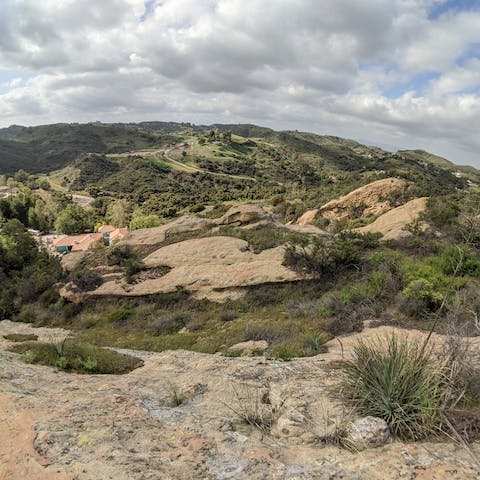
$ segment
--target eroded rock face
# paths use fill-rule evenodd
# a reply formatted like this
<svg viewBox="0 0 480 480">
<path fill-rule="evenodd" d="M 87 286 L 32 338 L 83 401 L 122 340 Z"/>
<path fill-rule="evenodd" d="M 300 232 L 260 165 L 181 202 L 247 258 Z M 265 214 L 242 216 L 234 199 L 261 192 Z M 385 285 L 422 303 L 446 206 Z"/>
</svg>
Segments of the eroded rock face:
<svg viewBox="0 0 480 480">
<path fill-rule="evenodd" d="M 341 221 L 353 217 L 368 217 L 374 215 L 380 215 L 392 208 L 394 206 L 392 200 L 395 195 L 403 193 L 409 188 L 410 184 L 406 180 L 395 178 L 388 178 L 373 182 L 357 189 L 337 199 L 332 200 L 320 208 L 314 217 L 320 215 L 326 218 L 334 220 Z"/>
<path fill-rule="evenodd" d="M 354 421 L 350 426 L 347 433 L 347 442 L 358 451 L 373 447 L 377 447 L 386 444 L 390 438 L 390 431 L 387 423 L 382 419 L 376 417 L 368 416 Z"/>
<path fill-rule="evenodd" d="M 398 240 L 412 234 L 405 228 L 410 224 L 416 220 L 425 211 L 427 203 L 427 197 L 422 197 L 410 201 L 403 205 L 389 211 L 385 213 L 375 220 L 372 224 L 356 229 L 358 233 L 382 233 L 382 241 L 393 240 Z M 419 225 L 419 228 L 424 229 L 429 226 L 424 222 Z"/>
<path fill-rule="evenodd" d="M 170 271 L 160 278 L 148 279 L 132 285 L 116 281 L 107 281 L 89 295 L 123 295 L 134 296 L 173 292 L 181 287 L 197 294 L 197 298 L 210 298 L 215 301 L 219 300 L 218 291 L 232 290 L 237 297 L 239 288 L 267 283 L 279 283 L 299 280 L 307 277 L 283 266 L 284 247 L 279 247 L 266 250 L 256 254 L 248 250 L 248 243 L 238 238 L 220 236 L 188 240 L 162 247 L 142 260 L 147 268 L 154 268 L 165 266 L 172 267 Z"/>
<path fill-rule="evenodd" d="M 271 214 L 266 211 L 265 208 L 260 205 L 254 204 L 240 204 L 232 207 L 221 217 L 216 220 L 217 225 L 244 225 L 267 220 L 269 221 L 273 220 Z"/>
</svg>

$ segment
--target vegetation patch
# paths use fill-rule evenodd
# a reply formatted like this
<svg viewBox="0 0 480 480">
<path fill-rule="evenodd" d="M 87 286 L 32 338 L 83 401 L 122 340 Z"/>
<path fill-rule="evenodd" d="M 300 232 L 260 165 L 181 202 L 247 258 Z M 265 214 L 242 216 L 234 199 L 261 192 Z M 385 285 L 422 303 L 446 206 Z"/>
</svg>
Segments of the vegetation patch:
<svg viewBox="0 0 480 480">
<path fill-rule="evenodd" d="M 54 366 L 66 371 L 80 373 L 111 374 L 122 374 L 127 373 L 143 365 L 143 361 L 137 358 L 94 346 L 89 344 L 79 343 L 73 340 L 68 339 L 61 344 L 47 343 L 34 343 L 30 342 L 11 346 L 10 351 L 21 354 L 24 359 L 31 363 Z"/>
<path fill-rule="evenodd" d="M 385 420 L 394 434 L 404 440 L 417 440 L 439 431 L 442 425 L 441 413 L 446 409 L 451 398 L 451 381 L 444 366 L 436 362 L 431 349 L 415 342 L 390 336 L 385 344 L 358 342 L 354 348 L 353 359 L 342 363 L 342 370 L 345 376 L 341 390 L 342 398 L 362 415 L 378 417 Z"/>
<path fill-rule="evenodd" d="M 38 335 L 32 334 L 17 334 L 13 333 L 15 334 L 8 334 L 3 336 L 3 338 L 10 341 L 19 343 L 21 342 L 34 341 L 38 340 Z"/>
</svg>

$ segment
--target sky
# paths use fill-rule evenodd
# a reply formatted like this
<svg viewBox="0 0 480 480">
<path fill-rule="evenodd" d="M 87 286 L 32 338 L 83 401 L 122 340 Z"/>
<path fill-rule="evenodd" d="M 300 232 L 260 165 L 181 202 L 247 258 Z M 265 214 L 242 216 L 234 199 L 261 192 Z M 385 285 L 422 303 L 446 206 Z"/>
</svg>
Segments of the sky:
<svg viewBox="0 0 480 480">
<path fill-rule="evenodd" d="M 422 148 L 458 163 L 480 166 L 480 0 L 100 0 L 0 0 L 0 128 L 11 124 L 32 125 L 62 122 L 181 121 L 196 123 L 253 123 L 277 129 L 295 129 L 350 138 L 392 149 Z"/>
</svg>

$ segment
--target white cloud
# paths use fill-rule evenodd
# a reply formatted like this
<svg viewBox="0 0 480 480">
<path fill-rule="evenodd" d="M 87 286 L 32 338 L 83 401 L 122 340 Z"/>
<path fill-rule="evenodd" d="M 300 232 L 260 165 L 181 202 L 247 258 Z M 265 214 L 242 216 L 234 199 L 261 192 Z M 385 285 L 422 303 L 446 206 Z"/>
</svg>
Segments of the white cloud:
<svg viewBox="0 0 480 480">
<path fill-rule="evenodd" d="M 443 0 L 313 0 L 158 0 L 147 13 L 144 0 L 2 0 L 0 19 L 0 68 L 23 71 L 31 78 L 25 83 L 11 82 L 0 99 L 3 122 L 36 124 L 61 121 L 170 119 L 199 122 L 256 122 L 279 128 L 295 128 L 361 138 L 408 147 L 422 146 L 438 153 L 450 154 L 456 162 L 475 162 L 480 140 L 473 130 L 479 123 L 480 60 L 473 58 L 472 49 L 480 43 L 480 12 L 448 12 L 433 20 L 428 17 L 429 9 Z M 417 74 L 434 71 L 435 79 L 418 84 Z M 383 92 L 394 87 L 399 91 L 390 98 Z"/>
</svg>

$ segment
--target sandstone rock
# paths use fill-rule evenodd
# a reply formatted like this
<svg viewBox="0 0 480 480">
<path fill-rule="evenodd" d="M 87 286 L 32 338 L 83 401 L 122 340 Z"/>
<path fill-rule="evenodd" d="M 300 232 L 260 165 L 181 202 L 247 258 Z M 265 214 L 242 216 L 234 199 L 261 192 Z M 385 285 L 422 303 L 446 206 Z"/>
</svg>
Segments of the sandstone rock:
<svg viewBox="0 0 480 480">
<path fill-rule="evenodd" d="M 251 355 L 257 353 L 257 352 L 262 353 L 268 349 L 269 345 L 267 341 L 263 340 L 256 341 L 253 340 L 249 341 L 243 342 L 230 346 L 229 350 L 233 352 L 238 352 L 245 356 Z"/>
<path fill-rule="evenodd" d="M 286 363 L 248 357 L 230 358 L 181 350 L 149 353 L 135 352 L 144 358 L 145 365 L 125 375 L 80 375 L 59 371 L 49 367 L 24 363 L 19 355 L 5 351 L 12 344 L 2 337 L 11 333 L 35 333 L 42 339 L 48 339 L 50 329 L 0 320 L 0 378 L 7 367 L 12 379 L 19 378 L 22 382 L 1 381 L 0 393 L 0 478 L 51 480 L 142 479 L 146 480 L 169 479 L 182 480 L 231 478 L 237 480 L 262 479 L 347 479 L 396 480 L 403 478 L 446 480 L 478 480 L 478 470 L 465 450 L 453 442 L 441 439 L 434 442 L 408 443 L 394 441 L 376 449 L 367 449 L 354 454 L 335 445 L 312 445 L 317 426 L 325 415 L 329 420 L 332 412 L 315 403 L 338 385 L 339 377 L 332 363 L 340 359 L 339 354 L 329 353 Z M 271 435 L 240 422 L 235 412 L 244 404 L 232 391 L 232 385 L 239 392 L 248 375 L 248 385 L 258 392 L 263 405 L 279 413 Z M 343 337 L 346 356 L 358 339 L 406 333 L 417 339 L 425 338 L 426 332 L 384 326 Z M 173 381 L 187 398 L 181 405 L 170 407 L 168 384 Z M 476 456 L 480 455 L 480 442 L 472 441 L 471 447 Z M 480 337 L 472 337 L 472 349 L 480 350 Z M 432 338 L 441 343 L 446 339 L 435 333 Z"/>
<path fill-rule="evenodd" d="M 160 278 L 148 279 L 127 287 L 123 284 L 115 281 L 107 281 L 88 295 L 127 295 L 134 296 L 173 292 L 180 287 L 196 293 L 198 298 L 210 298 L 215 301 L 229 296 L 219 296 L 218 291 L 234 289 L 234 297 L 238 297 L 238 288 L 267 283 L 279 283 L 299 280 L 307 277 L 283 266 L 284 247 L 279 247 L 266 250 L 256 254 L 248 250 L 248 243 L 238 238 L 219 236 L 193 239 L 173 244 L 160 248 L 144 259 L 144 265 L 148 268 L 167 266 L 173 269 Z"/>
<path fill-rule="evenodd" d="M 215 221 L 219 225 L 229 225 L 233 224 L 242 225 L 259 222 L 263 220 L 271 220 L 272 218 L 270 214 L 261 206 L 256 204 L 240 204 L 232 207 L 221 217 Z"/>
<path fill-rule="evenodd" d="M 300 225 L 307 225 L 312 223 L 316 218 L 319 212 L 319 209 L 312 209 L 314 210 L 309 210 L 302 214 L 297 220 L 297 224 Z"/>
<path fill-rule="evenodd" d="M 370 183 L 355 190 L 337 199 L 332 200 L 321 207 L 316 215 L 320 215 L 326 218 L 340 221 L 347 219 L 352 215 L 366 217 L 374 215 L 380 215 L 392 208 L 392 204 L 389 198 L 391 195 L 404 192 L 409 188 L 410 184 L 405 180 L 394 178 L 387 178 Z"/>
<path fill-rule="evenodd" d="M 376 417 L 368 416 L 359 419 L 352 423 L 349 428 L 347 434 L 347 442 L 359 451 L 371 447 L 375 447 L 383 445 L 388 442 L 390 435 L 390 431 L 387 423 L 382 419 Z"/>
<path fill-rule="evenodd" d="M 138 245 L 154 245 L 163 242 L 170 235 L 178 233 L 194 232 L 207 227 L 210 223 L 210 220 L 193 215 L 185 215 L 167 224 L 157 227 L 141 229 L 130 232 L 122 241 L 118 242 L 119 245 L 129 245 L 133 246 Z"/>
<path fill-rule="evenodd" d="M 59 293 L 61 297 L 73 303 L 81 303 L 85 299 L 85 295 L 73 282 L 69 282 L 59 289 Z"/>
<path fill-rule="evenodd" d="M 331 235 L 324 230 L 321 229 L 313 225 L 307 224 L 302 225 L 296 224 L 288 224 L 283 226 L 284 229 L 298 233 L 323 237 L 327 237 Z"/>
<path fill-rule="evenodd" d="M 403 205 L 389 211 L 385 213 L 375 220 L 372 224 L 354 230 L 360 233 L 383 233 L 382 240 L 398 240 L 411 234 L 404 228 L 418 218 L 420 214 L 424 212 L 426 208 L 427 201 L 427 197 L 421 197 L 410 201 Z M 429 227 L 424 221 L 420 226 L 421 230 Z"/>
</svg>

